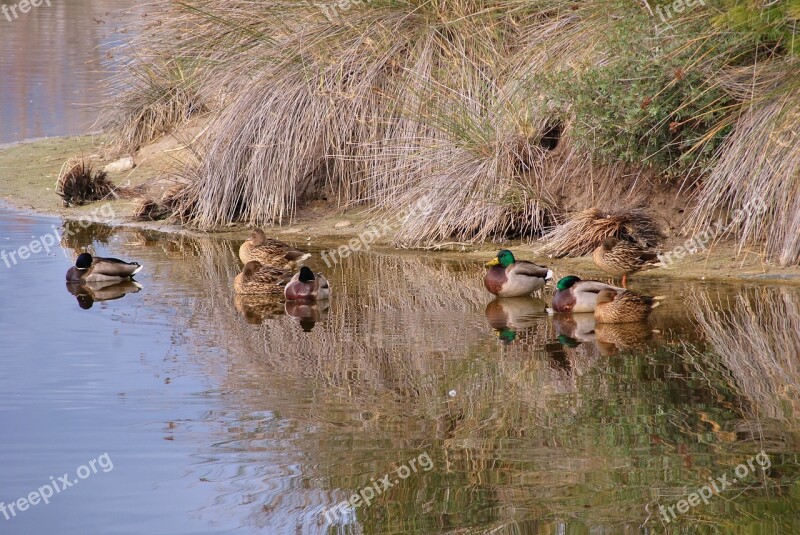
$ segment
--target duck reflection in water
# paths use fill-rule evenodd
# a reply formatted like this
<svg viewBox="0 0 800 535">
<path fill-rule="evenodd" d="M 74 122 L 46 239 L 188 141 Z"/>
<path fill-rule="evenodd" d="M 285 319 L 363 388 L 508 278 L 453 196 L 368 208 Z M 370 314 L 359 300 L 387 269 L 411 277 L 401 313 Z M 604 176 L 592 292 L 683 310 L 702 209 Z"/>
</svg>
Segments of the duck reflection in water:
<svg viewBox="0 0 800 535">
<path fill-rule="evenodd" d="M 257 325 L 262 323 L 267 319 L 274 319 L 284 314 L 284 308 L 282 300 L 280 296 L 257 294 L 236 294 L 234 298 L 234 304 L 236 308 L 242 315 L 246 322 L 250 324 Z"/>
<path fill-rule="evenodd" d="M 120 282 L 110 281 L 96 281 L 94 282 L 67 282 L 66 285 L 68 291 L 77 298 L 79 306 L 83 309 L 90 309 L 95 302 L 119 299 L 130 293 L 138 293 L 143 288 L 140 284 L 134 281 L 124 281 Z"/>
<path fill-rule="evenodd" d="M 327 311 L 330 303 L 326 300 L 313 302 L 305 301 L 287 301 L 285 305 L 286 314 L 297 319 L 304 332 L 310 332 L 318 322 L 324 320 L 327 316 Z"/>
<path fill-rule="evenodd" d="M 538 321 L 547 316 L 545 302 L 540 299 L 529 297 L 516 297 L 512 298 L 497 298 L 487 304 L 485 311 L 485 315 L 490 327 L 495 331 L 499 340 L 505 344 L 509 344 L 516 339 L 517 332 L 531 327 Z"/>
<path fill-rule="evenodd" d="M 591 343 L 597 346 L 599 353 L 603 356 L 616 355 L 619 351 L 640 346 L 652 338 L 653 330 L 645 323 L 597 323 L 593 314 L 587 313 L 566 315 L 562 314 L 553 315 L 552 319 L 558 343 L 564 347 L 573 348 L 577 347 L 583 343 Z"/>
<path fill-rule="evenodd" d="M 629 323 L 597 323 L 595 328 L 596 340 L 601 355 L 605 356 L 616 355 L 619 351 L 631 349 L 643 346 L 648 341 L 652 339 L 655 331 L 649 327 L 647 323 L 641 322 L 633 322 Z"/>
</svg>

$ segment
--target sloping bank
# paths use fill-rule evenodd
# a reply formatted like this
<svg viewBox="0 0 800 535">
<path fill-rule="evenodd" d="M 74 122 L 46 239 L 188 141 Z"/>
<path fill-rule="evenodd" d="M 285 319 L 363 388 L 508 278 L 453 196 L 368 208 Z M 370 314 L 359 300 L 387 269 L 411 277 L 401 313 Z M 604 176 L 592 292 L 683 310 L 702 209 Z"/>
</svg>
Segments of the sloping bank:
<svg viewBox="0 0 800 535">
<path fill-rule="evenodd" d="M 54 191 L 55 182 L 64 162 L 71 157 L 82 155 L 100 170 L 111 160 L 102 156 L 107 149 L 106 138 L 99 136 L 54 138 L 0 148 L 0 201 L 9 208 L 23 212 L 73 219 L 96 216 L 98 221 L 112 225 L 134 226 L 175 233 L 211 233 L 164 221 L 142 222 L 133 217 L 141 199 L 111 199 L 76 207 L 66 207 Z M 442 257 L 485 261 L 500 247 L 498 243 L 467 244 L 443 243 L 438 247 L 423 250 L 397 249 L 392 245 L 405 213 L 396 213 L 390 217 L 361 208 L 342 210 L 330 203 L 316 202 L 299 212 L 293 224 L 269 228 L 270 233 L 287 240 L 333 251 L 347 244 L 351 249 L 379 251 L 391 250 L 401 254 L 434 254 Z M 641 273 L 637 277 L 700 278 L 717 279 L 743 279 L 800 284 L 800 270 L 796 267 L 785 268 L 763 263 L 759 255 L 745 252 L 737 256 L 735 243 L 721 242 L 712 248 L 676 259 L 668 268 Z M 170 186 L 162 175 L 187 155 L 176 140 L 161 139 L 158 143 L 147 146 L 137 153 L 141 158 L 133 170 L 109 175 L 114 184 L 142 188 L 142 194 L 154 196 Z M 510 240 L 500 242 L 527 258 L 535 259 L 554 268 L 558 276 L 576 272 L 584 276 L 603 276 L 588 258 L 549 258 L 536 252 L 538 243 Z M 211 232 L 224 238 L 245 239 L 247 232 L 242 224 Z M 666 238 L 661 250 L 670 251 L 685 243 L 683 237 Z"/>
</svg>

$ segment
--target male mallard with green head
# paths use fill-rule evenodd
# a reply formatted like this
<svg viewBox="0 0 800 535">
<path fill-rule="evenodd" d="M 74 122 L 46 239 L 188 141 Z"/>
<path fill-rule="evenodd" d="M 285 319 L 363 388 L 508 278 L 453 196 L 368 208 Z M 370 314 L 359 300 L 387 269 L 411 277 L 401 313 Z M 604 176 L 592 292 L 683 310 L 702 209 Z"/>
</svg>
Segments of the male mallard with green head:
<svg viewBox="0 0 800 535">
<path fill-rule="evenodd" d="M 250 238 L 249 238 L 240 246 L 239 253 L 240 260 L 245 264 L 251 261 L 258 261 L 263 265 L 267 265 L 290 270 L 294 269 L 296 265 L 309 257 L 310 253 L 299 250 L 282 241 L 271 238 L 267 238 L 264 232 L 260 229 L 256 229 L 252 231 Z"/>
<path fill-rule="evenodd" d="M 498 297 L 516 297 L 527 296 L 545 286 L 546 281 L 553 277 L 552 271 L 542 266 L 526 261 L 517 261 L 510 250 L 501 250 L 495 258 L 485 264 L 488 269 L 484 277 L 484 283 L 487 290 Z"/>
<path fill-rule="evenodd" d="M 291 272 L 272 266 L 266 266 L 257 261 L 249 261 L 244 266 L 242 272 L 235 277 L 234 284 L 234 289 L 237 294 L 248 294 L 279 295 L 283 293 L 284 286 L 289 280 L 291 276 Z"/>
<path fill-rule="evenodd" d="M 78 257 L 74 266 L 69 269 L 66 275 L 66 280 L 70 282 L 99 282 L 103 281 L 116 282 L 131 280 L 134 275 L 144 267 L 136 262 L 128 262 L 115 258 L 109 258 L 93 257 L 88 253 L 82 253 Z"/>
<path fill-rule="evenodd" d="M 600 323 L 618 323 L 645 322 L 653 309 L 660 305 L 664 296 L 651 297 L 642 295 L 631 291 L 617 292 L 609 290 L 603 290 L 597 294 L 597 305 L 594 312 L 595 320 Z"/>
<path fill-rule="evenodd" d="M 552 308 L 554 312 L 571 312 L 575 313 L 594 312 L 596 307 L 598 294 L 604 290 L 609 290 L 615 292 L 621 292 L 625 289 L 606 284 L 598 281 L 588 280 L 582 280 L 576 276 L 572 275 L 560 279 L 557 284 L 557 290 L 553 298 L 553 304 Z"/>
<path fill-rule="evenodd" d="M 657 253 L 647 251 L 637 245 L 610 235 L 605 239 L 600 246 L 593 251 L 593 259 L 597 266 L 614 276 L 623 276 L 622 285 L 626 287 L 627 276 L 644 269 L 648 269 L 658 266 L 659 262 Z"/>
<path fill-rule="evenodd" d="M 310 268 L 303 266 L 298 273 L 293 276 L 290 282 L 286 285 L 284 293 L 287 300 L 292 301 L 312 301 L 328 299 L 330 292 L 329 283 L 321 273 L 314 274 Z"/>
</svg>

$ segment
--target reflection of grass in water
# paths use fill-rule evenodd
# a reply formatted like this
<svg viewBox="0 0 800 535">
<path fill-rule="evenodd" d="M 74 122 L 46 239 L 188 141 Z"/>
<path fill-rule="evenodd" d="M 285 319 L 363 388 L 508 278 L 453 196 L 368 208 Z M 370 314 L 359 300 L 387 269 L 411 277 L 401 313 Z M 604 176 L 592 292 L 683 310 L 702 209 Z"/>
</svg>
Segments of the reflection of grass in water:
<svg viewBox="0 0 800 535">
<path fill-rule="evenodd" d="M 797 432 L 800 428 L 800 360 L 800 295 L 794 290 L 769 288 L 747 288 L 737 295 L 720 303 L 707 294 L 697 294 L 689 298 L 689 303 L 707 338 L 724 363 L 731 386 L 742 393 L 752 405 L 749 411 L 753 417 L 778 421 L 790 426 L 784 430 Z"/>
<path fill-rule="evenodd" d="M 71 249 L 76 255 L 83 252 L 95 244 L 107 245 L 112 235 L 115 233 L 116 229 L 112 226 L 101 224 L 82 225 L 80 221 L 74 220 L 66 220 L 63 224 L 63 229 L 61 232 L 61 243 L 62 247 Z"/>
<path fill-rule="evenodd" d="M 501 532 L 532 529 L 536 523 L 547 531 L 559 520 L 578 530 L 582 526 L 636 529 L 646 519 L 645 504 L 655 516 L 658 504 L 671 505 L 712 477 L 726 473 L 761 449 L 751 436 L 736 433 L 744 425 L 759 424 L 748 410 L 754 404 L 731 379 L 726 357 L 688 352 L 678 336 L 663 336 L 670 344 L 644 343 L 604 358 L 592 342 L 554 350 L 555 330 L 549 318 L 536 322 L 508 346 L 497 340 L 483 315 L 490 298 L 481 285 L 478 267 L 420 257 L 358 254 L 327 273 L 334 291 L 326 317 L 308 334 L 292 318 L 282 315 L 258 325 L 248 324 L 236 308 L 230 284 L 240 267 L 233 243 L 179 238 L 157 243 L 177 262 L 155 266 L 159 274 L 203 289 L 202 306 L 183 296 L 197 359 L 224 392 L 222 413 L 208 416 L 221 430 L 216 446 L 208 446 L 209 469 L 220 474 L 218 503 L 241 505 L 243 489 L 258 485 L 254 467 L 267 462 L 277 463 L 282 483 L 259 494 L 249 512 L 255 526 L 270 526 L 287 515 L 317 519 L 318 509 L 332 505 L 426 450 L 437 464 L 435 470 L 417 473 L 356 512 L 365 532 L 435 532 L 448 526 L 478 533 L 492 526 Z M 739 523 L 750 516 L 775 518 L 792 503 L 782 499 L 758 500 L 777 489 L 782 492 L 797 479 L 797 469 L 769 448 L 776 469 L 765 486 L 738 496 L 744 485 L 687 515 L 684 525 Z M 301 462 L 302 489 L 294 485 L 281 467 Z M 781 451 L 797 450 L 791 441 Z M 646 526 L 660 524 L 654 515 Z"/>
</svg>

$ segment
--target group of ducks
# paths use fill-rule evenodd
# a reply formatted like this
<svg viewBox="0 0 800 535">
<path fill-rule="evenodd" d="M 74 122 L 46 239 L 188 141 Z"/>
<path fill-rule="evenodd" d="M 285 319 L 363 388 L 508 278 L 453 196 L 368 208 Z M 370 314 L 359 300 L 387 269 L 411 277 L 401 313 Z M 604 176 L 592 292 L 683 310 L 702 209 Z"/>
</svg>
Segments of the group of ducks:
<svg viewBox="0 0 800 535">
<path fill-rule="evenodd" d="M 328 299 L 331 287 L 323 275 L 303 266 L 295 273 L 299 264 L 311 255 L 279 240 L 268 238 L 262 230 L 256 228 L 239 249 L 239 256 L 244 265 L 242 271 L 235 278 L 233 286 L 236 294 L 276 296 L 282 294 L 287 301 L 315 301 Z M 583 280 L 571 274 L 558 281 L 552 303 L 552 312 L 567 313 L 594 313 L 596 321 L 603 323 L 641 322 L 646 319 L 662 298 L 646 296 L 594 280 Z M 528 296 L 544 287 L 547 281 L 553 278 L 553 271 L 528 261 L 516 260 L 512 252 L 504 249 L 492 260 L 486 263 L 484 283 L 488 291 L 501 298 Z M 624 287 L 628 275 L 655 265 L 656 255 L 640 248 L 635 244 L 610 236 L 594 252 L 593 257 L 598 266 L 614 275 L 622 275 Z M 143 268 L 139 263 L 110 258 L 93 257 L 88 253 L 82 253 L 67 274 L 67 281 L 73 283 L 128 281 Z"/>
<path fill-rule="evenodd" d="M 321 273 L 314 273 L 310 268 L 303 266 L 295 273 L 296 266 L 311 255 L 278 240 L 267 238 L 262 230 L 258 229 L 252 232 L 250 238 L 240 246 L 239 256 L 244 265 L 242 272 L 234 278 L 234 291 L 238 294 L 278 295 L 283 294 L 287 301 L 314 301 L 327 299 L 330 294 L 329 283 Z M 68 283 L 94 283 L 127 281 L 142 270 L 142 266 L 137 262 L 128 262 L 115 258 L 94 257 L 88 253 L 83 253 L 78 256 L 75 265 L 68 270 L 66 277 Z"/>
<path fill-rule="evenodd" d="M 593 313 L 597 322 L 604 323 L 644 322 L 664 297 L 650 297 L 630 291 L 623 287 L 618 287 L 594 280 L 583 280 L 571 274 L 558 280 L 550 311 L 558 313 Z M 510 250 L 501 250 L 495 258 L 485 264 L 488 269 L 484 277 L 484 284 L 488 291 L 501 298 L 527 296 L 544 287 L 547 281 L 553 278 L 553 272 L 545 267 L 526 261 L 516 259 Z M 593 253 L 593 259 L 600 268 L 613 275 L 623 277 L 623 286 L 626 285 L 628 275 L 657 265 L 657 254 L 649 252 L 630 242 L 609 236 Z"/>
</svg>

